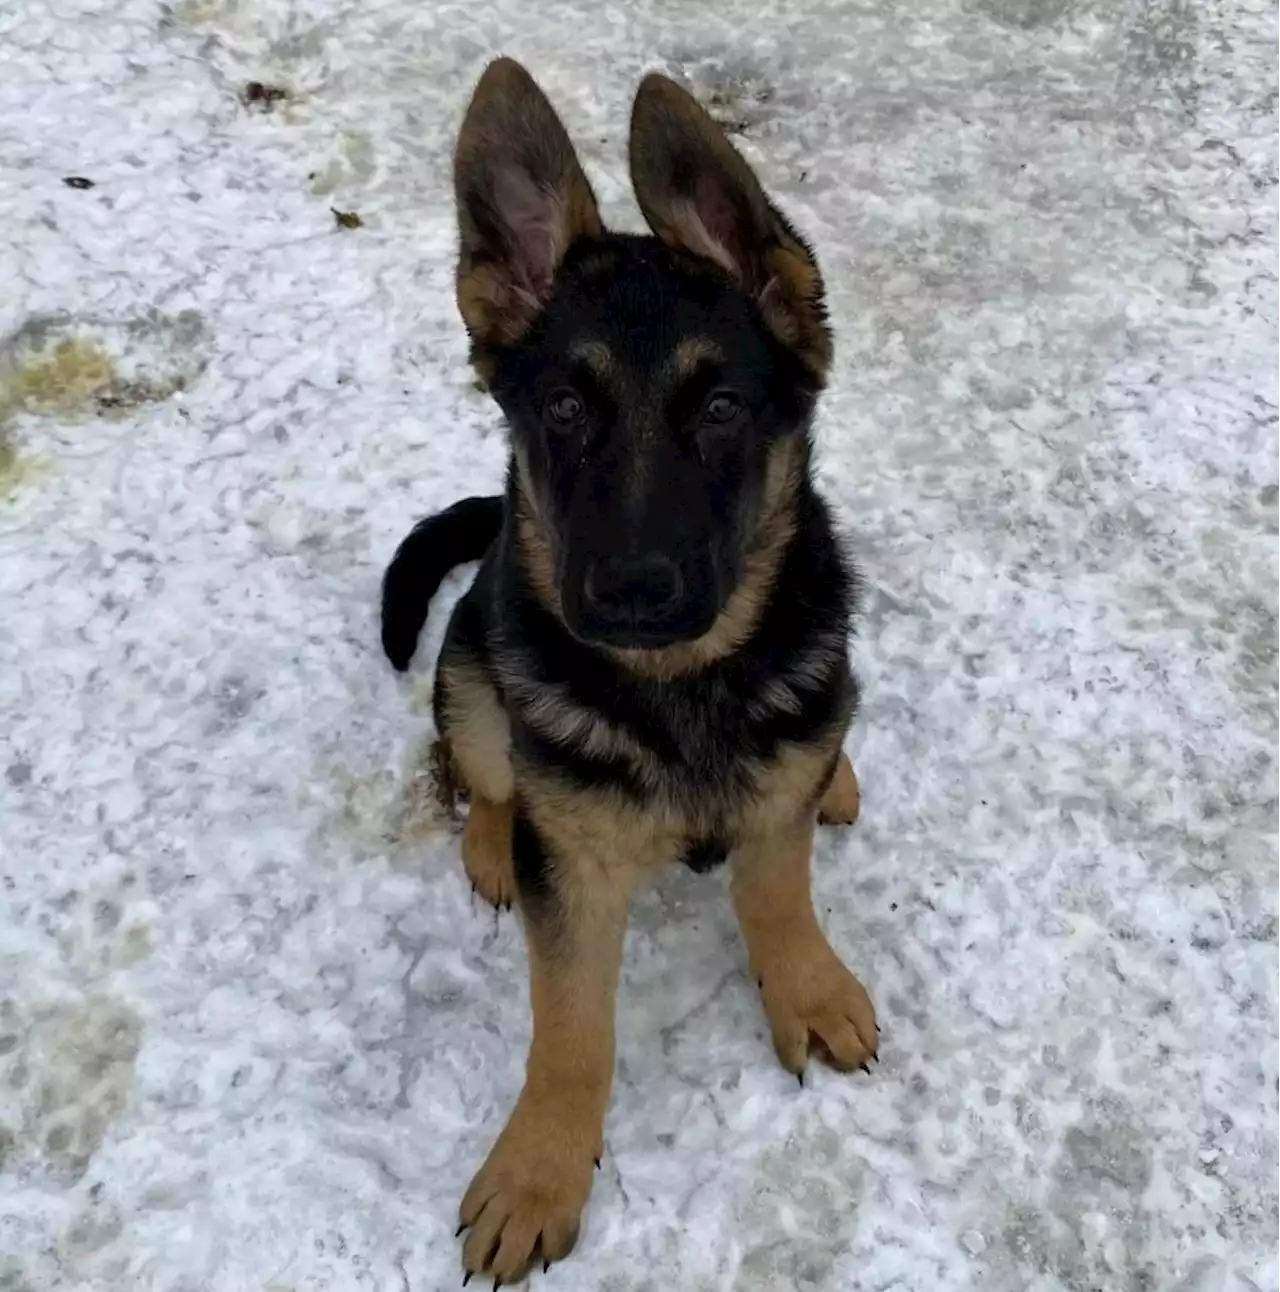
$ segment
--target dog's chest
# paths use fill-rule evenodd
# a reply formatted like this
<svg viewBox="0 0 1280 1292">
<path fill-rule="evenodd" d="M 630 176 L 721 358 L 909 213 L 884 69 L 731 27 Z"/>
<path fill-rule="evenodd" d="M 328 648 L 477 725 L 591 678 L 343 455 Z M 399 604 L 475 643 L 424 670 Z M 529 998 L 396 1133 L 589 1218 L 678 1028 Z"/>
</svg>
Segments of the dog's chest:
<svg viewBox="0 0 1280 1292">
<path fill-rule="evenodd" d="M 755 746 L 754 734 L 750 729 L 747 706 L 744 697 L 732 694 L 722 683 L 716 682 L 700 686 L 692 681 L 682 685 L 663 688 L 662 692 L 648 697 L 646 706 L 653 731 L 661 731 L 664 757 L 672 772 L 686 782 L 691 778 L 698 782 L 722 778 L 733 764 L 751 753 Z"/>
<path fill-rule="evenodd" d="M 670 689 L 649 715 L 654 724 L 648 730 L 658 736 L 650 747 L 663 797 L 672 805 L 678 805 L 690 820 L 694 840 L 686 860 L 693 869 L 708 869 L 722 859 L 739 805 L 750 792 L 761 766 L 762 751 L 757 731 L 753 731 L 746 702 L 720 685 L 702 689 L 692 686 Z"/>
<path fill-rule="evenodd" d="M 695 873 L 704 874 L 714 869 L 726 861 L 730 847 L 729 843 L 719 836 L 709 835 L 692 840 L 686 848 L 681 858 L 682 863 Z"/>
</svg>

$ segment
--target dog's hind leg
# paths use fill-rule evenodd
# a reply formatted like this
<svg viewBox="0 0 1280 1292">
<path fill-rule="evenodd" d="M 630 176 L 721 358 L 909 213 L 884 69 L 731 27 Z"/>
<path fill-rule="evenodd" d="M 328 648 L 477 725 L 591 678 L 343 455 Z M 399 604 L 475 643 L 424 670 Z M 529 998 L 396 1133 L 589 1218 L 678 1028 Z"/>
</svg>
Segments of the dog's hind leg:
<svg viewBox="0 0 1280 1292">
<path fill-rule="evenodd" d="M 464 868 L 475 892 L 496 907 L 510 910 L 515 894 L 515 884 L 512 853 L 513 806 L 510 800 L 497 802 L 473 793 L 463 833 L 462 852 Z"/>
<path fill-rule="evenodd" d="M 469 808 L 463 834 L 462 853 L 464 868 L 474 890 L 492 906 L 509 908 L 516 894 L 512 855 L 512 820 L 514 785 L 510 760 L 510 733 L 507 716 L 492 685 L 474 663 L 455 660 L 442 664 L 437 685 L 444 688 L 444 734 L 454 771 L 469 798 Z"/>
<path fill-rule="evenodd" d="M 860 787 L 849 757 L 842 751 L 839 756 L 833 775 L 819 802 L 819 821 L 824 824 L 853 825 L 860 813 Z"/>
<path fill-rule="evenodd" d="M 510 908 L 516 894 L 512 857 L 512 809 L 514 789 L 509 722 L 504 707 L 477 651 L 484 647 L 476 638 L 466 597 L 450 625 L 438 667 L 435 692 L 436 724 L 446 747 L 452 772 L 470 799 L 462 843 L 463 866 L 474 890 L 495 907 Z"/>
</svg>

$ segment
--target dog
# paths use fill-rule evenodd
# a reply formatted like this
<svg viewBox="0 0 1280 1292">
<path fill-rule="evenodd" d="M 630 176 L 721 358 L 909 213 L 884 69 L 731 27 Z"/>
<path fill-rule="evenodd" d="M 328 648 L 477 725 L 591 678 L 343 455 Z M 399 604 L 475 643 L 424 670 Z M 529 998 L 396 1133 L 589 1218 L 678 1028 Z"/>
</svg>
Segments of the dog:
<svg viewBox="0 0 1280 1292">
<path fill-rule="evenodd" d="M 533 1025 L 525 1082 L 508 1121 L 460 1202 L 463 1270 L 507 1285 L 571 1252 L 599 1158 L 614 1063 L 614 1006 L 628 902 L 636 886 L 663 865 L 681 860 L 698 872 L 727 861 L 733 902 L 779 1060 L 802 1083 L 811 1049 L 839 1070 L 866 1069 L 879 1044 L 872 1001 L 826 940 L 812 906 L 809 866 L 816 822 L 853 823 L 859 809 L 858 781 L 841 747 L 859 698 L 847 655 L 858 580 L 811 480 L 811 420 L 833 356 L 821 275 L 812 251 L 765 194 L 754 173 L 697 101 L 670 79 L 650 73 L 637 88 L 629 130 L 630 175 L 650 236 L 608 232 L 563 124 L 526 69 L 505 57 L 488 65 L 475 89 L 457 139 L 454 174 L 460 245 L 455 288 L 474 367 L 505 415 L 511 446 L 504 494 L 466 499 L 416 525 L 398 548 L 382 582 L 382 644 L 396 670 L 408 668 L 434 592 L 455 565 L 481 562 L 449 623 L 435 676 L 434 714 L 448 775 L 469 801 L 461 848 L 472 887 L 495 906 L 518 905 L 527 941 Z"/>
</svg>

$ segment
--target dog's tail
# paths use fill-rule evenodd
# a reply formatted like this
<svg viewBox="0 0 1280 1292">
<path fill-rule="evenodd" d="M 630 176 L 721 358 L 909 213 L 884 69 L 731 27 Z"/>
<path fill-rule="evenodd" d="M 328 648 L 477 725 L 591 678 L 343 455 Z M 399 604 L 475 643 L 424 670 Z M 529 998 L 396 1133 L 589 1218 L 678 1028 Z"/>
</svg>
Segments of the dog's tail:
<svg viewBox="0 0 1280 1292">
<path fill-rule="evenodd" d="M 406 671 L 415 651 L 418 637 L 426 620 L 430 602 L 447 574 L 456 566 L 482 558 L 502 528 L 504 499 L 501 495 L 470 497 L 418 522 L 400 544 L 383 578 L 381 612 L 381 640 L 386 655 L 397 671 Z"/>
</svg>

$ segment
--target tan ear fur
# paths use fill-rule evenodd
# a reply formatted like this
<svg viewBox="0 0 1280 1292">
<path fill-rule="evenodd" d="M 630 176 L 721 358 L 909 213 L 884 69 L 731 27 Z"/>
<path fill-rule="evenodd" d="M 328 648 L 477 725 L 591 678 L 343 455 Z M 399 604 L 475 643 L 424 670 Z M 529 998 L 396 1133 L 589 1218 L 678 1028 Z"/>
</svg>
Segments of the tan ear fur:
<svg viewBox="0 0 1280 1292">
<path fill-rule="evenodd" d="M 633 104 L 629 151 L 632 182 L 644 217 L 659 239 L 718 264 L 755 298 L 769 327 L 821 381 L 830 367 L 832 352 L 821 274 L 811 251 L 767 198 L 753 171 L 694 97 L 668 78 L 655 73 L 644 77 Z"/>
<path fill-rule="evenodd" d="M 578 239 L 599 236 L 603 231 L 595 198 L 564 127 L 551 104 L 523 66 L 508 57 L 489 63 L 476 86 L 459 134 L 454 161 L 454 180 L 460 240 L 456 285 L 459 310 L 477 348 L 499 346 L 517 341 L 546 303 L 557 270 L 570 245 Z"/>
</svg>

